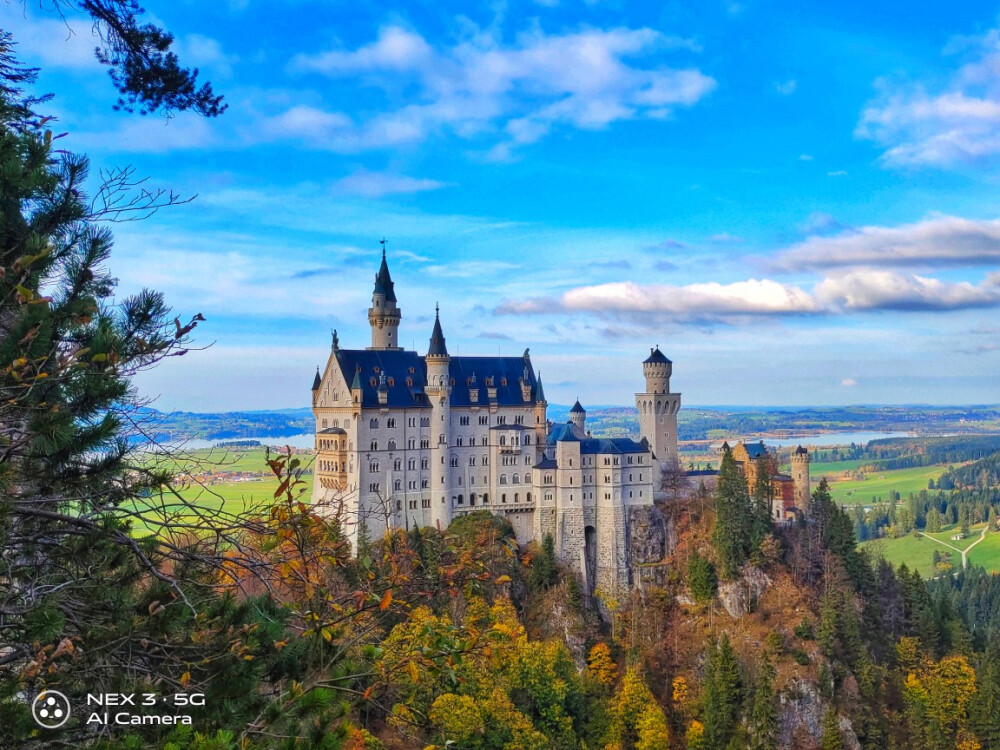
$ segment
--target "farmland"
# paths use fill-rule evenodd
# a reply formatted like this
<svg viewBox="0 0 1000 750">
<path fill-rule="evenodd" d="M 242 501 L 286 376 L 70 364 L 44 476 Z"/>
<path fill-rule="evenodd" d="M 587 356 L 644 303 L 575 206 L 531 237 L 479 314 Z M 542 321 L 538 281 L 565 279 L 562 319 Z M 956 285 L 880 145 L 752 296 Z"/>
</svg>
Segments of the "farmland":
<svg viewBox="0 0 1000 750">
<path fill-rule="evenodd" d="M 901 469 L 876 471 L 866 475 L 864 479 L 840 479 L 830 482 L 831 493 L 834 500 L 841 504 L 871 503 L 880 500 L 887 501 L 891 492 L 896 491 L 903 498 L 927 488 L 930 480 L 936 480 L 948 467 L 943 465 L 938 465 Z M 815 484 L 821 474 L 810 467 Z"/>
</svg>

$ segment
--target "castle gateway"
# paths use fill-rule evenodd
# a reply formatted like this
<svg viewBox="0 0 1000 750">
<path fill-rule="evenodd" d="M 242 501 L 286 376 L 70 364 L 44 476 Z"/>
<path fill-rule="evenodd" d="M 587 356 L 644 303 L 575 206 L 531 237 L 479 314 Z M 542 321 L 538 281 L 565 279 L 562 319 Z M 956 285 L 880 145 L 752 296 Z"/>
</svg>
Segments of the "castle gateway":
<svg viewBox="0 0 1000 750">
<path fill-rule="evenodd" d="M 388 529 L 434 526 L 444 530 L 455 516 L 483 509 L 509 519 L 521 544 L 551 533 L 559 559 L 577 569 L 588 593 L 598 586 L 612 589 L 632 584 L 636 563 L 629 539 L 632 526 L 648 528 L 662 467 L 677 456 L 677 417 L 681 395 L 670 391 L 671 362 L 657 347 L 643 363 L 645 391 L 636 395 L 642 439 L 591 437 L 586 428 L 586 411 L 577 401 L 566 424 L 549 423 L 542 383 L 534 369 L 527 349 L 522 356 L 450 356 L 438 313 L 425 356 L 397 346 L 401 315 L 384 251 L 368 312 L 372 345 L 363 349 L 342 348 L 334 331 L 329 359 L 312 383 L 312 407 L 316 419 L 314 501 L 335 509 L 345 520 L 353 544 L 363 529 L 373 539 Z"/>
</svg>

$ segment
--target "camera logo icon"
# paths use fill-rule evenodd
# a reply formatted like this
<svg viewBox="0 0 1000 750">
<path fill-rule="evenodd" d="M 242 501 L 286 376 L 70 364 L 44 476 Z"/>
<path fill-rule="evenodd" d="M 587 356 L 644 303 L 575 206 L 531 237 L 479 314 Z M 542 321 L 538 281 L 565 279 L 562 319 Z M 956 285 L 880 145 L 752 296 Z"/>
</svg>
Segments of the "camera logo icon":
<svg viewBox="0 0 1000 750">
<path fill-rule="evenodd" d="M 68 721 L 71 711 L 69 699 L 63 694 L 53 690 L 44 690 L 36 696 L 32 704 L 32 715 L 36 723 L 45 729 L 55 729 L 61 727 Z"/>
</svg>

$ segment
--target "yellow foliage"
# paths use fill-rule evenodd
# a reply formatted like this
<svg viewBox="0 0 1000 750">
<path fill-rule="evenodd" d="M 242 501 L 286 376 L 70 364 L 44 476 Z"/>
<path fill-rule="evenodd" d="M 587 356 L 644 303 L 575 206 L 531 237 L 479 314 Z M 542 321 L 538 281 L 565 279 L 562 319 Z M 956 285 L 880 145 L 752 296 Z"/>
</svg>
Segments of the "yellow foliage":
<svg viewBox="0 0 1000 750">
<path fill-rule="evenodd" d="M 592 677 L 598 682 L 603 685 L 609 685 L 613 684 L 617 677 L 617 667 L 611 657 L 610 649 L 605 643 L 601 642 L 593 646 L 588 657 L 588 670 Z"/>
<path fill-rule="evenodd" d="M 686 735 L 687 750 L 701 750 L 704 746 L 704 727 L 702 723 L 694 719 L 690 724 L 687 730 Z"/>
<path fill-rule="evenodd" d="M 483 730 L 483 720 L 482 715 L 474 700 L 469 696 L 450 694 L 439 696 L 431 706 L 430 715 L 431 721 L 438 725 L 447 736 L 460 744 L 466 742 L 476 734 L 481 734 Z"/>
<path fill-rule="evenodd" d="M 611 739 L 612 743 L 620 742 L 625 735 L 634 732 L 637 736 L 635 750 L 666 750 L 669 746 L 669 736 L 666 718 L 647 685 L 640 669 L 633 665 L 627 669 L 612 706 Z"/>
<path fill-rule="evenodd" d="M 690 698 L 690 690 L 686 678 L 680 674 L 672 680 L 672 700 L 676 707 L 682 710 L 687 704 Z"/>
</svg>

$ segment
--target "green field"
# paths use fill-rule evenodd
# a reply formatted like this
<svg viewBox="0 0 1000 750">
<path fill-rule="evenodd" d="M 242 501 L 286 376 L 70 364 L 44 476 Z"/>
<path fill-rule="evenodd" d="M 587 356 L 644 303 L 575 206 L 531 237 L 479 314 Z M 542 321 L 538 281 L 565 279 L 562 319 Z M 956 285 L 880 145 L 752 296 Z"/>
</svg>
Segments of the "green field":
<svg viewBox="0 0 1000 750">
<path fill-rule="evenodd" d="M 933 564 L 933 554 L 936 549 L 940 554 L 952 553 L 948 559 L 957 571 L 961 566 L 961 554 L 931 540 L 931 538 L 910 534 L 896 539 L 886 538 L 863 543 L 863 547 L 867 548 L 880 555 L 895 566 L 905 562 L 910 569 L 916 569 L 926 578 L 936 575 Z M 988 570 L 1000 572 L 1000 532 L 993 531 L 968 554 L 969 565 L 981 565 Z M 957 531 L 955 526 L 930 536 L 958 549 L 967 549 L 979 540 L 983 524 L 971 526 L 969 535 L 965 540 L 953 541 L 949 537 Z"/>
<path fill-rule="evenodd" d="M 915 493 L 928 488 L 929 479 L 937 480 L 948 467 L 942 465 L 881 471 L 868 474 L 864 480 L 855 479 L 831 481 L 830 486 L 833 499 L 841 504 L 871 503 L 876 500 L 888 501 L 890 492 L 897 491 L 904 499 L 911 493 Z M 811 475 L 817 476 L 811 466 Z"/>
<path fill-rule="evenodd" d="M 265 460 L 265 449 L 255 447 L 246 449 L 216 448 L 181 451 L 171 454 L 168 458 L 150 457 L 151 462 L 163 462 L 178 473 L 183 472 L 199 473 L 204 472 L 250 472 L 264 474 L 271 474 Z M 296 454 L 305 465 L 310 465 L 313 457 L 308 454 Z M 276 455 L 272 451 L 272 459 Z"/>
</svg>

